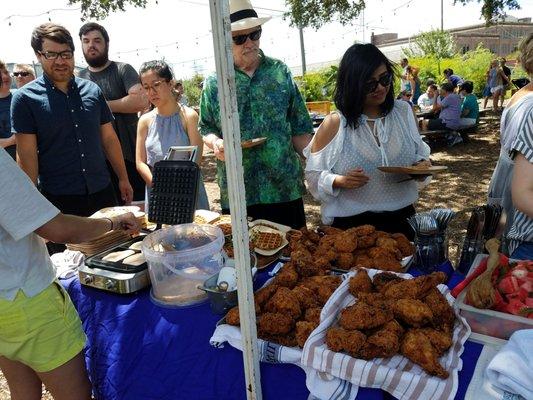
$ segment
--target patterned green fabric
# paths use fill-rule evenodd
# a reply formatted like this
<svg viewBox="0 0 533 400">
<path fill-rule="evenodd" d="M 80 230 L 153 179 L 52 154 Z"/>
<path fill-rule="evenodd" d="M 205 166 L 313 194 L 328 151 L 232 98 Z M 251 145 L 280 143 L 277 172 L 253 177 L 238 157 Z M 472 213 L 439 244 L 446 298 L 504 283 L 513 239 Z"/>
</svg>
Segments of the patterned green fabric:
<svg viewBox="0 0 533 400">
<path fill-rule="evenodd" d="M 263 145 L 243 150 L 243 166 L 247 205 L 279 203 L 299 199 L 305 192 L 302 168 L 297 154 L 293 147 L 291 140 L 293 136 L 312 133 L 313 128 L 306 106 L 287 66 L 280 61 L 266 56 L 261 52 L 261 63 L 252 78 L 239 70 L 235 70 L 238 108 L 241 132 L 241 141 L 261 137 L 268 137 Z M 217 82 L 216 76 L 210 76 L 205 81 L 200 103 L 200 114 L 199 129 L 202 136 L 212 133 L 222 138 Z M 225 163 L 217 160 L 217 178 L 221 193 L 221 207 L 229 209 Z"/>
</svg>

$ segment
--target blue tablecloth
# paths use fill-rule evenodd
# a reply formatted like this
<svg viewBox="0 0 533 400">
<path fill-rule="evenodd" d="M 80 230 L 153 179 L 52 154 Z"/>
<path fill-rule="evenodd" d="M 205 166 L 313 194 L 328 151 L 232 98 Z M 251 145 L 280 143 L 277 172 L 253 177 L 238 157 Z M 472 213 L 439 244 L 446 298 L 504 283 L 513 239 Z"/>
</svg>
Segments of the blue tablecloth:
<svg viewBox="0 0 533 400">
<path fill-rule="evenodd" d="M 246 399 L 242 353 L 228 345 L 221 349 L 211 347 L 209 341 L 217 322 L 222 316 L 211 314 L 208 302 L 191 308 L 171 309 L 156 306 L 151 302 L 148 289 L 132 295 L 118 295 L 82 286 L 77 278 L 61 281 L 67 289 L 80 315 L 88 339 L 85 353 L 89 373 L 97 400 L 114 400 L 239 399 Z M 261 363 L 262 392 L 265 399 L 307 399 L 309 394 L 305 384 L 305 375 L 302 369 L 294 365 Z M 463 369 L 459 374 L 460 385 L 456 398 L 463 399 L 483 346 L 467 341 L 462 358 L 464 363 Z M 394 398 L 382 390 L 360 388 L 357 399 L 389 399 Z M 267 279 L 268 274 L 258 273 L 258 284 Z M 460 277 L 454 275 L 450 284 L 451 288 L 459 281 Z"/>
</svg>

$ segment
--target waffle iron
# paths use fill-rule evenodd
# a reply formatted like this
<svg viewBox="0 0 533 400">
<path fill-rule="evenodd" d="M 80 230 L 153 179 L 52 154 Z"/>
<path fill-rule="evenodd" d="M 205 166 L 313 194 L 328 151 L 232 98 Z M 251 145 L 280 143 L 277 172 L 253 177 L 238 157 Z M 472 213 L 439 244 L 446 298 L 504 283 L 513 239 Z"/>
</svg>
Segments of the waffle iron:
<svg viewBox="0 0 533 400">
<path fill-rule="evenodd" d="M 193 222 L 196 207 L 200 174 L 199 165 L 195 162 L 197 155 L 197 146 L 177 146 L 170 148 L 168 153 L 164 160 L 155 163 L 153 170 L 153 185 L 150 195 L 148 214 L 148 219 L 156 224 L 156 229 L 160 229 L 163 224 L 173 225 Z M 121 261 L 114 262 L 102 259 L 113 252 L 128 250 L 131 245 L 144 239 L 145 235 L 152 231 L 142 232 L 139 237 L 127 241 L 88 258 L 79 269 L 80 284 L 108 291 L 122 294 L 133 293 L 150 285 L 150 281 L 147 262 L 145 262 L 137 266 L 126 264 Z M 141 250 L 132 250 L 139 254 Z"/>
</svg>

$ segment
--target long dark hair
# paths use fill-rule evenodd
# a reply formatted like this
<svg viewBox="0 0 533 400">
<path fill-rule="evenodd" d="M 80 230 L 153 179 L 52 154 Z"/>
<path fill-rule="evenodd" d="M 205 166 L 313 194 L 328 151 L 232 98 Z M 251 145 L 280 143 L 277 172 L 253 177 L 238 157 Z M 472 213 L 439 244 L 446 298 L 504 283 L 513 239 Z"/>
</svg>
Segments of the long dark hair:
<svg viewBox="0 0 533 400">
<path fill-rule="evenodd" d="M 355 129 L 359 124 L 359 119 L 363 112 L 364 105 L 367 94 L 365 90 L 365 84 L 372 79 L 372 75 L 379 66 L 384 64 L 388 72 L 392 74 L 392 81 L 385 100 L 381 105 L 381 110 L 383 114 L 387 114 L 392 110 L 394 103 L 394 93 L 395 65 L 375 46 L 371 44 L 354 44 L 345 52 L 339 66 L 334 97 L 334 101 L 337 108 L 343 114 L 347 121 L 347 125 Z"/>
</svg>

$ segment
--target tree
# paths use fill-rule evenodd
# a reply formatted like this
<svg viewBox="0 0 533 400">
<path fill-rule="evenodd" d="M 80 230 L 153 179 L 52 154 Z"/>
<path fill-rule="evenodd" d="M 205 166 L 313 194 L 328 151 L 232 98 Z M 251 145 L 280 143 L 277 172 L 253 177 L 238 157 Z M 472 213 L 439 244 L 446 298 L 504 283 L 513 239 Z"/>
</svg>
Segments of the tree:
<svg viewBox="0 0 533 400">
<path fill-rule="evenodd" d="M 345 25 L 356 19 L 366 6 L 365 0 L 284 0 L 289 10 L 285 15 L 293 26 L 318 28 L 325 24 L 335 20 Z M 69 4 L 80 4 L 82 12 L 82 19 L 104 19 L 110 12 L 124 11 L 126 5 L 130 4 L 136 7 L 146 7 L 147 0 L 68 0 Z M 458 2 L 464 4 L 474 1 L 483 3 L 481 11 L 482 16 L 488 24 L 496 21 L 506 15 L 505 10 L 520 9 L 519 0 L 454 0 L 454 4 Z"/>
<path fill-rule="evenodd" d="M 95 20 L 103 19 L 113 12 L 118 11 L 125 11 L 125 6 L 129 4 L 138 7 L 145 8 L 148 0 L 68 0 L 69 4 L 78 4 L 81 6 L 82 18 L 83 20 L 92 19 L 97 19 Z"/>
<path fill-rule="evenodd" d="M 286 0 L 285 2 L 289 10 L 285 15 L 285 18 L 288 18 L 292 26 L 303 27 L 311 27 L 318 29 L 323 25 L 332 21 L 336 20 L 345 25 L 353 21 L 359 15 L 366 5 L 364 0 L 357 0 L 353 1 L 343 0 L 332 0 L 328 1 L 312 0 Z"/>
<path fill-rule="evenodd" d="M 481 15 L 485 20 L 487 24 L 493 23 L 500 19 L 503 19 L 506 15 L 505 9 L 513 10 L 520 9 L 519 5 L 518 0 L 476 0 L 478 3 L 483 2 L 481 10 Z M 462 3 L 463 5 L 472 1 L 473 0 L 454 0 L 454 4 L 458 2 Z"/>
<path fill-rule="evenodd" d="M 437 64 L 439 76 L 441 72 L 441 60 L 454 57 L 455 51 L 455 44 L 452 35 L 445 31 L 436 30 L 421 33 L 414 38 L 414 43 L 408 48 L 402 49 L 407 58 L 426 57 L 434 59 Z"/>
</svg>

